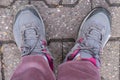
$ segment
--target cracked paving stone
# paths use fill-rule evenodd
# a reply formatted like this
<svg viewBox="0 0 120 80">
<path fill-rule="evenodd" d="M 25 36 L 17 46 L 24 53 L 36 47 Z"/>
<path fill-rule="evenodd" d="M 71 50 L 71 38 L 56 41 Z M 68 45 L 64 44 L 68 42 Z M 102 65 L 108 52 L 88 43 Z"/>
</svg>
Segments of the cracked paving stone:
<svg viewBox="0 0 120 80">
<path fill-rule="evenodd" d="M 119 62 L 119 54 L 120 56 L 119 49 L 120 51 L 119 46 L 120 48 L 119 44 L 120 44 L 117 40 L 116 42 L 108 42 L 104 49 L 102 54 L 101 55 L 101 65 L 102 63 L 101 70 L 101 74 L 104 79 L 105 80 L 119 80 L 119 65 L 120 67 Z"/>
<path fill-rule="evenodd" d="M 2 46 L 3 60 L 4 64 L 4 68 L 5 80 L 10 80 L 10 78 L 16 67 L 20 61 L 21 54 L 15 44 L 5 44 Z"/>
<path fill-rule="evenodd" d="M 120 3 L 120 0 L 109 0 L 111 4 L 112 3 Z"/>
<path fill-rule="evenodd" d="M 49 7 L 45 5 L 44 2 L 40 1 L 32 1 L 32 4 L 36 6 L 40 12 L 42 17 L 43 17 L 45 23 L 47 36 L 48 39 L 55 38 L 76 38 L 79 27 L 79 26 L 81 23 L 81 22 L 86 15 L 91 9 L 90 4 L 90 2 L 86 0 L 81 0 L 74 8 L 70 8 L 62 7 L 63 6 L 56 8 L 47 8 Z"/>
</svg>

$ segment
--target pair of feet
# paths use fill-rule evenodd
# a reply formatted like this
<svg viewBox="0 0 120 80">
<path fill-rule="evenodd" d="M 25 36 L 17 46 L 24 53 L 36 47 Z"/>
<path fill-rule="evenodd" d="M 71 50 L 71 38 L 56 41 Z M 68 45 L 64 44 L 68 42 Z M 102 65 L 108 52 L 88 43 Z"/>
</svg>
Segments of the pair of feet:
<svg viewBox="0 0 120 80">
<path fill-rule="evenodd" d="M 95 66 L 100 67 L 100 60 L 99 56 L 101 51 L 107 42 L 110 37 L 110 31 L 111 33 L 110 26 L 110 15 L 108 11 L 106 9 L 102 8 L 99 7 L 92 10 L 86 17 L 83 21 L 80 27 L 80 29 L 78 33 L 78 37 L 76 41 L 76 43 L 69 53 L 67 55 L 65 61 L 76 60 L 87 60 L 93 63 Z M 45 56 L 48 60 L 50 64 L 51 64 L 51 55 L 47 47 L 47 44 L 45 34 L 45 27 L 42 19 L 39 13 L 35 7 L 30 5 L 28 6 L 26 6 L 20 9 L 16 16 L 15 21 L 13 28 L 14 37 L 17 45 L 21 52 L 22 52 L 22 56 L 32 55 L 39 54 Z M 49 66 L 52 67 L 51 65 Z"/>
</svg>

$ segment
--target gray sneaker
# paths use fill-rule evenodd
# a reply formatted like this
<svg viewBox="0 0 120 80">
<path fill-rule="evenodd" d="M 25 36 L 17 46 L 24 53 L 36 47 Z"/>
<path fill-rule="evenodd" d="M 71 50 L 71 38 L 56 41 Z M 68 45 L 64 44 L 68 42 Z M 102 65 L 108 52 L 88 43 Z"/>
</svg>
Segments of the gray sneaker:
<svg viewBox="0 0 120 80">
<path fill-rule="evenodd" d="M 39 54 L 41 55 L 45 55 L 50 63 L 51 67 L 52 65 L 52 58 L 50 53 L 47 47 L 47 44 L 45 34 L 45 29 L 43 21 L 39 13 L 35 7 L 31 5 L 27 5 L 27 6 L 22 7 L 17 14 L 15 20 L 13 28 L 13 32 L 16 43 L 18 47 L 22 53 L 22 56 L 31 55 Z"/>
<path fill-rule="evenodd" d="M 110 18 L 110 14 L 106 9 L 99 7 L 100 8 L 96 8 L 91 11 L 83 21 L 80 28 L 77 40 L 75 45 L 71 50 L 66 57 L 65 61 L 68 61 L 77 59 L 77 58 L 81 60 L 88 60 L 92 62 L 92 63 L 98 67 L 100 67 L 100 60 L 99 56 L 101 51 L 104 47 L 108 40 L 109 40 L 111 32 L 110 26 L 111 26 Z"/>
</svg>

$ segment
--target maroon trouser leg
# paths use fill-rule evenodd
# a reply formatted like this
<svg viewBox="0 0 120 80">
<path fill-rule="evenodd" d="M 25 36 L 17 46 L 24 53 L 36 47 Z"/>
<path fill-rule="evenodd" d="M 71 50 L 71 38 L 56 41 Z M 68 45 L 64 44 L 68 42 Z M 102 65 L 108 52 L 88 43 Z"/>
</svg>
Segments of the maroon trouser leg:
<svg viewBox="0 0 120 80">
<path fill-rule="evenodd" d="M 64 63 L 59 66 L 58 71 L 58 78 L 57 76 L 58 80 L 101 80 L 100 77 L 98 69 L 89 61 L 71 61 Z"/>
<path fill-rule="evenodd" d="M 26 56 L 22 58 L 22 61 L 15 71 L 11 78 L 11 80 L 56 80 L 55 77 L 55 76 L 49 66 L 47 62 L 43 57 L 38 55 L 34 56 L 33 55 L 31 56 Z M 57 79 L 60 80 L 100 80 L 100 77 L 98 69 L 90 62 L 88 61 L 68 61 L 70 62 L 66 62 L 60 65 L 58 69 L 58 74 Z"/>
<path fill-rule="evenodd" d="M 52 71 L 47 62 L 43 57 L 44 56 L 35 55 L 37 56 L 31 55 L 30 56 L 26 56 L 22 57 L 22 61 L 15 71 L 11 78 L 11 80 L 56 80 L 55 77 L 55 76 Z"/>
</svg>

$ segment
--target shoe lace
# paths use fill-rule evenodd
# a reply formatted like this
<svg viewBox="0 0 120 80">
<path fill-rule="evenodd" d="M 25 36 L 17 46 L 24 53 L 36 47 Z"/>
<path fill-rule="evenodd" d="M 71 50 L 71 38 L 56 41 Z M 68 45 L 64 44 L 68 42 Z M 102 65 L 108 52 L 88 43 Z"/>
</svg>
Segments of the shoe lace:
<svg viewBox="0 0 120 80">
<path fill-rule="evenodd" d="M 31 54 L 31 52 L 37 47 L 35 46 L 39 46 L 39 50 L 40 52 L 44 52 L 45 53 L 44 49 L 45 51 L 46 48 L 44 44 L 43 46 L 44 42 L 44 41 L 41 40 L 40 37 L 39 29 L 38 29 L 37 25 L 36 25 L 33 23 L 25 25 L 24 24 L 24 29 L 22 33 L 22 41 L 23 39 L 21 50 L 23 53 L 23 55 L 22 56 Z M 30 42 L 27 41 L 33 41 L 31 45 Z M 28 35 L 25 34 L 30 34 Z M 35 34 L 34 36 L 32 35 Z"/>
<path fill-rule="evenodd" d="M 102 32 L 100 28 L 98 27 L 100 26 L 101 28 L 101 25 L 95 24 L 90 24 L 92 25 L 88 25 L 90 26 L 88 32 L 85 32 L 85 37 L 83 40 L 82 38 L 78 40 L 78 45 L 79 43 L 78 48 L 79 50 L 88 51 L 89 51 L 89 55 L 90 53 L 94 58 L 99 59 L 99 55 L 101 50 L 100 51 L 102 43 L 101 41 L 102 39 L 103 31 Z M 105 29 L 101 29 L 103 30 L 104 30 Z"/>
</svg>

